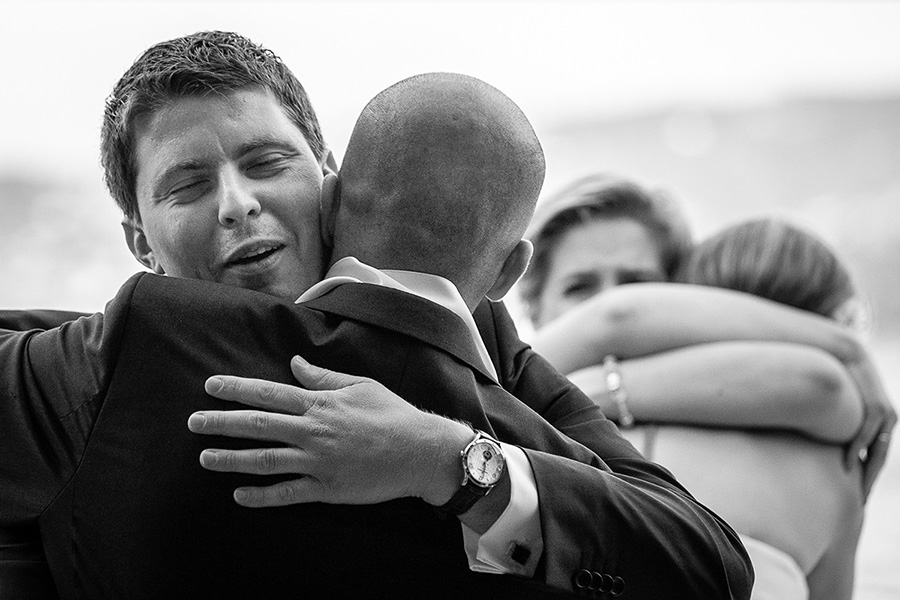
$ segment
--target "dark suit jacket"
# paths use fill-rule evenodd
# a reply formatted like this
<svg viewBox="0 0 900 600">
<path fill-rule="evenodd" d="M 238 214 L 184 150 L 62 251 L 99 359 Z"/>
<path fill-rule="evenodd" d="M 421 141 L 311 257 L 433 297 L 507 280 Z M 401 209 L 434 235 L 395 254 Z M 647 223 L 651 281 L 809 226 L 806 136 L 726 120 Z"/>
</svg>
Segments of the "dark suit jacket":
<svg viewBox="0 0 900 600">
<path fill-rule="evenodd" d="M 23 331 L 33 329 L 49 329 L 88 315 L 84 313 L 59 310 L 0 310 L 0 328 L 16 331 Z"/>
<path fill-rule="evenodd" d="M 235 407 L 205 395 L 202 384 L 209 374 L 226 373 L 292 382 L 288 358 L 298 353 L 317 365 L 375 378 L 416 406 L 461 419 L 525 449 L 537 479 L 545 549 L 537 579 L 573 590 L 575 577 L 601 587 L 615 580 L 626 598 L 723 598 L 749 595 L 750 564 L 732 529 L 692 499 L 665 470 L 643 459 L 589 401 L 521 342 L 491 333 L 510 327 L 508 316 L 487 305 L 479 309 L 479 322 L 510 390 L 523 396 L 521 403 L 487 378 L 461 321 L 454 314 L 417 297 L 364 284 L 348 284 L 302 307 L 236 288 L 143 274 L 132 278 L 109 305 L 105 316 L 82 319 L 50 332 L 0 335 L 4 393 L 0 434 L 0 527 L 27 529 L 37 524 L 59 594 L 62 598 L 145 597 L 279 597 L 301 593 L 310 597 L 348 597 L 359 594 L 404 597 L 459 597 L 488 590 L 491 597 L 547 592 L 510 577 L 482 577 L 468 571 L 457 520 L 439 520 L 430 506 L 410 498 L 369 506 L 305 505 L 255 511 L 235 505 L 230 492 L 239 485 L 265 483 L 251 476 L 206 472 L 196 457 L 206 447 L 255 447 L 257 443 L 190 435 L 186 420 L 194 410 Z"/>
</svg>

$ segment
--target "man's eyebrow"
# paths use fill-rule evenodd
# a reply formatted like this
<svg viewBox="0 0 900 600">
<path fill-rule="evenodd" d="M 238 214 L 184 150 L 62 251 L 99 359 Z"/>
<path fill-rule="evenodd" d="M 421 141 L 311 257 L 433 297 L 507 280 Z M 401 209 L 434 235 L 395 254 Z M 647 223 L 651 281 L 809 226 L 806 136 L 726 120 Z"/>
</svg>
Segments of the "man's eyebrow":
<svg viewBox="0 0 900 600">
<path fill-rule="evenodd" d="M 293 151 L 298 151 L 296 144 L 289 140 L 285 139 L 270 137 L 260 137 L 249 140 L 238 147 L 238 156 L 244 156 L 255 151 L 265 148 L 272 147 Z"/>
<path fill-rule="evenodd" d="M 201 169 L 204 166 L 201 162 L 195 159 L 186 159 L 188 160 L 181 161 L 170 166 L 165 169 L 162 175 L 164 178 L 177 171 L 188 171 Z"/>
<path fill-rule="evenodd" d="M 251 139 L 237 147 L 237 156 L 241 157 L 264 148 L 277 148 L 294 153 L 299 152 L 296 144 L 289 139 L 277 138 L 268 136 Z M 175 174 L 187 171 L 200 171 L 209 165 L 197 159 L 187 159 L 168 166 L 161 174 L 153 187 L 153 196 L 158 197 L 163 195 L 163 189 Z"/>
<path fill-rule="evenodd" d="M 156 180 L 153 190 L 153 195 L 157 196 L 161 194 L 161 188 L 167 185 L 173 176 L 177 173 L 185 171 L 195 171 L 200 170 L 205 167 L 200 161 L 193 159 L 188 159 L 171 165 L 164 170 Z"/>
</svg>

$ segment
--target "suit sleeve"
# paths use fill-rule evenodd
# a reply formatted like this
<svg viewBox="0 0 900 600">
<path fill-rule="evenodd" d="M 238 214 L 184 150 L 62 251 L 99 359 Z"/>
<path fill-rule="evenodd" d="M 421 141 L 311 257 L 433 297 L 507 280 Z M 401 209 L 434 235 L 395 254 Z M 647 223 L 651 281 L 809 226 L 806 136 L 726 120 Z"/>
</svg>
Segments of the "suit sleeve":
<svg viewBox="0 0 900 600">
<path fill-rule="evenodd" d="M 519 338 L 512 321 L 502 304 L 482 304 L 476 312 L 476 319 L 506 389 L 569 437 L 587 447 L 605 463 L 609 470 L 541 451 L 526 449 L 538 488 L 544 544 L 541 573 L 549 584 L 588 593 L 594 590 L 620 592 L 624 598 L 749 598 L 753 577 L 751 563 L 736 533 L 720 518 L 696 501 L 666 469 L 644 459 L 618 432 L 588 397 Z"/>
<path fill-rule="evenodd" d="M 75 472 L 100 406 L 107 381 L 117 354 L 119 327 L 114 325 L 123 323 L 137 276 L 124 285 L 119 294 L 107 307 L 107 317 L 99 313 L 72 321 L 68 319 L 75 313 L 58 313 L 35 320 L 32 312 L 25 320 L 3 322 L 27 331 L 0 329 L 0 363 L 3 367 L 0 398 L 0 588 L 2 597 L 43 597 L 42 589 L 47 589 L 47 571 L 37 527 L 38 518 Z M 62 318 L 62 326 L 43 330 L 56 318 Z"/>
<path fill-rule="evenodd" d="M 0 310 L 0 329 L 5 329 L 13 331 L 24 331 L 32 329 L 51 329 L 62 325 L 67 322 L 74 321 L 83 316 L 88 317 L 88 313 L 54 310 Z"/>
<path fill-rule="evenodd" d="M 22 600 L 56 600 L 58 596 L 42 546 L 40 537 L 36 527 L 24 528 L 0 528 L 0 598 Z"/>
</svg>

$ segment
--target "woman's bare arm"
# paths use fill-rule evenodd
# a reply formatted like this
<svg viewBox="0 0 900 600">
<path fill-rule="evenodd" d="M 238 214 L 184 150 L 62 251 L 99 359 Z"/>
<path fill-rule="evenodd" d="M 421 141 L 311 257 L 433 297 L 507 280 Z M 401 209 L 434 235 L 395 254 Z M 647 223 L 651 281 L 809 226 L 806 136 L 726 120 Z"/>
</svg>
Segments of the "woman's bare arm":
<svg viewBox="0 0 900 600">
<path fill-rule="evenodd" d="M 535 350 L 549 359 L 560 370 L 568 372 L 599 363 L 607 353 L 623 358 L 632 358 L 702 343 L 745 340 L 789 342 L 814 346 L 830 353 L 845 363 L 855 361 L 863 351 L 861 342 L 849 331 L 830 319 L 745 293 L 705 286 L 664 283 L 649 283 L 619 286 L 593 297 L 545 326 L 533 336 L 531 343 Z"/>
<path fill-rule="evenodd" d="M 599 363 L 606 354 L 614 354 L 620 358 L 634 358 L 703 343 L 740 340 L 784 342 L 807 345 L 828 352 L 842 362 L 857 386 L 864 405 L 864 421 L 846 452 L 848 462 L 860 460 L 862 450 L 864 468 L 864 489 L 868 493 L 884 464 L 897 416 L 864 345 L 854 333 L 830 319 L 748 294 L 713 287 L 665 283 L 621 285 L 592 298 L 542 328 L 533 338 L 532 346 L 559 369 L 568 373 Z"/>
<path fill-rule="evenodd" d="M 862 422 L 863 406 L 855 384 L 842 364 L 827 352 L 804 345 L 770 342 L 720 342 L 697 345 L 621 362 L 620 369 L 629 407 L 638 422 L 652 422 L 721 427 L 782 429 L 795 431 L 823 442 L 842 444 L 852 440 Z M 570 378 L 595 400 L 609 417 L 617 417 L 617 408 L 606 389 L 605 375 L 601 366 L 594 366 L 571 373 Z"/>
<path fill-rule="evenodd" d="M 614 354 L 620 358 L 632 358 L 703 343 L 742 340 L 772 341 L 804 344 L 825 350 L 845 363 L 855 361 L 863 351 L 861 343 L 854 334 L 830 319 L 749 294 L 705 286 L 670 283 L 641 283 L 620 286 L 593 297 L 545 326 L 533 336 L 530 344 L 565 373 L 599 363 L 606 354 Z"/>
</svg>

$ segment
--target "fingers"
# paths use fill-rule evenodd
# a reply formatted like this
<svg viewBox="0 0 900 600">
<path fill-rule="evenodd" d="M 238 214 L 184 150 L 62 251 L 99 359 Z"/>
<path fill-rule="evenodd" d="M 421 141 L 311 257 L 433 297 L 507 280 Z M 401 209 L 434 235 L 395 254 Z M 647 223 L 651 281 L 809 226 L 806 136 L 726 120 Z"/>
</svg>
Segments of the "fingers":
<svg viewBox="0 0 900 600">
<path fill-rule="evenodd" d="M 207 379 L 205 383 L 205 389 L 207 393 L 222 400 L 233 401 L 263 409 L 290 414 L 301 415 L 305 413 L 309 406 L 303 389 L 298 387 L 265 380 L 221 375 L 217 375 Z"/>
<path fill-rule="evenodd" d="M 866 458 L 864 462 L 863 477 L 863 485 L 864 499 L 867 499 L 877 478 L 886 462 L 889 451 L 892 435 L 893 424 L 888 424 L 876 437 L 872 444 L 866 449 Z"/>
<path fill-rule="evenodd" d="M 863 472 L 863 498 L 867 499 L 882 468 L 886 462 L 889 444 L 877 441 L 868 448 L 867 456 Z"/>
<path fill-rule="evenodd" d="M 234 497 L 236 502 L 243 506 L 252 508 L 285 506 L 300 503 L 322 501 L 321 486 L 314 478 L 308 477 L 287 481 L 264 487 L 243 487 L 235 490 Z"/>
<path fill-rule="evenodd" d="M 240 450 L 207 449 L 200 453 L 200 464 L 206 469 L 218 472 L 233 472 L 260 475 L 283 474 L 289 473 L 302 474 L 307 472 L 308 455 L 302 449 L 291 447 L 276 447 Z"/>
<path fill-rule="evenodd" d="M 258 379 L 221 375 L 211 376 L 205 383 L 205 389 L 207 393 L 222 400 L 233 401 L 260 408 L 289 414 L 304 415 L 316 399 L 322 401 L 322 395 L 314 392 L 340 390 L 368 380 L 333 371 L 312 365 L 299 356 L 294 356 L 291 362 L 291 369 L 295 377 L 302 387 Z"/>
<path fill-rule="evenodd" d="M 234 411 L 203 411 L 193 413 L 188 419 L 188 427 L 193 433 L 278 442 L 302 447 L 307 437 L 302 417 L 250 410 L 246 411 L 236 410 Z"/>
<path fill-rule="evenodd" d="M 854 461 L 859 461 L 863 455 L 867 453 L 876 437 L 884 419 L 884 414 L 883 407 L 877 404 L 870 404 L 866 406 L 864 419 L 859 431 L 849 446 L 845 457 L 847 469 L 852 467 Z M 869 461 L 867 455 L 864 461 Z"/>
<path fill-rule="evenodd" d="M 324 391 L 342 389 L 366 381 L 366 379 L 345 374 L 312 365 L 298 355 L 293 357 L 291 361 L 291 370 L 300 385 L 309 390 Z"/>
<path fill-rule="evenodd" d="M 875 431 L 872 427 L 876 422 L 869 420 L 863 422 L 862 427 L 847 449 L 847 453 L 844 457 L 845 465 L 848 470 L 854 468 L 857 462 L 869 459 L 863 457 L 873 438 Z"/>
</svg>

